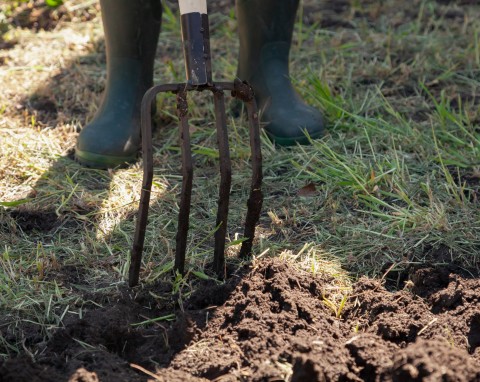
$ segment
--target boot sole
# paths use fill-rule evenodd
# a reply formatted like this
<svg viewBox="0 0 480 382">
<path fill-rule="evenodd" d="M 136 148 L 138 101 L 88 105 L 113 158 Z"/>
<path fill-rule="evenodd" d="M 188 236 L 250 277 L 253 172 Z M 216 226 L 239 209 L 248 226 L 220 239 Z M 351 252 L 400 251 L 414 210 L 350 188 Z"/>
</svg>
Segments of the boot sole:
<svg viewBox="0 0 480 382">
<path fill-rule="evenodd" d="M 307 135 L 303 135 L 296 137 L 287 137 L 289 138 L 275 136 L 275 135 L 269 132 L 265 129 L 267 135 L 271 141 L 277 145 L 286 147 L 293 146 L 298 144 L 303 145 L 310 145 L 312 140 L 321 138 L 323 136 L 323 132 L 319 132 L 308 136 Z"/>
<path fill-rule="evenodd" d="M 83 151 L 76 149 L 74 157 L 77 162 L 82 165 L 91 168 L 100 169 L 104 169 L 123 168 L 128 166 L 133 163 L 137 160 L 137 154 L 129 156 L 110 156 Z"/>
</svg>

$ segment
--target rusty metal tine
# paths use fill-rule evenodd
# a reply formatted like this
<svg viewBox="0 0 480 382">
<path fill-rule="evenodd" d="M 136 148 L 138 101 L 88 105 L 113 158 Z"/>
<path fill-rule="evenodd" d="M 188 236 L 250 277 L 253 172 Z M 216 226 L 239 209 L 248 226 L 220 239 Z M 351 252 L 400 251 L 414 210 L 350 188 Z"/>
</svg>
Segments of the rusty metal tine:
<svg viewBox="0 0 480 382">
<path fill-rule="evenodd" d="M 252 153 L 252 180 L 244 232 L 245 240 L 242 245 L 240 252 L 240 257 L 245 257 L 251 254 L 253 240 L 255 232 L 255 226 L 259 219 L 262 202 L 261 184 L 262 180 L 262 162 L 258 116 L 253 91 L 249 85 L 237 80 L 233 83 L 222 82 L 211 85 L 195 86 L 191 84 L 169 84 L 154 86 L 146 92 L 141 105 L 141 126 L 144 172 L 137 223 L 131 255 L 131 262 L 129 272 L 129 285 L 132 287 L 138 284 L 147 223 L 153 176 L 153 156 L 151 108 L 157 94 L 161 92 L 174 92 L 177 96 L 177 111 L 179 118 L 180 142 L 182 153 L 182 189 L 176 243 L 175 270 L 184 273 L 193 180 L 193 164 L 187 115 L 188 111 L 187 92 L 193 90 L 209 90 L 213 92 L 221 176 L 216 224 L 214 256 L 214 270 L 220 279 L 225 278 L 225 238 L 227 230 L 229 202 L 232 175 L 226 118 L 224 90 L 232 90 L 232 95 L 246 103 L 249 123 L 250 144 Z"/>
<path fill-rule="evenodd" d="M 214 269 L 219 279 L 225 279 L 225 239 L 227 228 L 229 201 L 231 182 L 231 165 L 228 138 L 228 133 L 226 123 L 226 118 L 224 96 L 223 92 L 217 89 L 213 89 L 214 99 L 215 119 L 219 152 L 220 170 L 221 175 L 216 225 L 217 229 L 215 233 L 214 262 L 213 260 Z"/>
<path fill-rule="evenodd" d="M 188 108 L 186 91 L 181 91 L 177 93 L 177 111 L 179 119 L 180 141 L 182 160 L 182 189 L 178 222 L 178 227 L 176 237 L 175 269 L 182 274 L 184 273 L 187 240 L 189 227 L 189 219 L 191 203 L 192 186 L 193 178 L 193 167 L 190 143 L 190 136 L 187 116 Z"/>
<path fill-rule="evenodd" d="M 255 227 L 259 219 L 263 201 L 263 197 L 261 187 L 263 175 L 262 174 L 262 159 L 259 126 L 259 121 L 255 98 L 254 99 L 253 91 L 250 87 L 251 94 L 245 102 L 247 110 L 249 125 L 249 132 L 252 157 L 252 176 L 250 194 L 247 204 L 247 212 L 244 231 L 244 236 L 245 240 L 242 244 L 239 257 L 244 258 L 250 256 L 252 251 L 253 241 L 255 234 Z"/>
<path fill-rule="evenodd" d="M 150 199 L 153 175 L 153 158 L 151 108 L 157 93 L 157 89 L 152 88 L 143 96 L 141 107 L 141 125 L 142 143 L 144 171 L 139 208 L 133 245 L 131 252 L 131 261 L 129 271 L 129 286 L 132 287 L 138 284 L 143 249 L 147 223 L 149 204 Z"/>
</svg>

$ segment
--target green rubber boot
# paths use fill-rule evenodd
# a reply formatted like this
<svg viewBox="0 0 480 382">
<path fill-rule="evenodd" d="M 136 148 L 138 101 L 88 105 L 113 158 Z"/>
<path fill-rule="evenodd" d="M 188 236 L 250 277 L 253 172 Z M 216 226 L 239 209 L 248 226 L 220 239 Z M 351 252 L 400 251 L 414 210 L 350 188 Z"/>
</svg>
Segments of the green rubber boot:
<svg viewBox="0 0 480 382">
<path fill-rule="evenodd" d="M 136 160 L 140 146 L 140 103 L 145 92 L 153 83 L 153 67 L 155 54 L 160 28 L 162 10 L 160 0 L 101 0 L 102 18 L 104 28 L 107 64 L 107 80 L 105 92 L 101 105 L 93 119 L 88 125 L 83 128 L 78 137 L 75 153 L 76 160 L 86 166 L 97 168 L 111 168 L 125 165 Z"/>
<path fill-rule="evenodd" d="M 305 104 L 293 88 L 289 76 L 289 54 L 297 8 L 300 0 L 236 0 L 239 27 L 240 49 L 238 72 L 238 77 L 249 82 L 255 91 L 258 106 L 261 111 L 262 122 L 269 137 L 278 144 L 284 146 L 309 143 L 306 133 L 312 138 L 317 138 L 322 135 L 324 123 L 321 113 L 316 109 Z"/>
</svg>

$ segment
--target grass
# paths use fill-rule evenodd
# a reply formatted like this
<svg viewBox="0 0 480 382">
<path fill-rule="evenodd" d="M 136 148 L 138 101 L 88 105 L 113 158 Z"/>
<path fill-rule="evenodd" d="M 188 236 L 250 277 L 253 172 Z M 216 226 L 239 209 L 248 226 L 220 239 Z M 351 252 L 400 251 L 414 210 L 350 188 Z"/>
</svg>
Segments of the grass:
<svg viewBox="0 0 480 382">
<path fill-rule="evenodd" d="M 307 102 L 323 111 L 329 124 L 325 136 L 309 145 L 287 149 L 276 147 L 262 136 L 265 202 L 255 247 L 255 257 L 280 256 L 311 273 L 329 273 L 339 282 L 324 292 L 324 303 L 340 318 L 351 278 L 363 274 L 379 277 L 386 269 L 401 271 L 414 264 L 454 265 L 478 275 L 480 244 L 479 182 L 480 176 L 480 50 L 479 46 L 480 8 L 473 5 L 446 5 L 433 0 L 415 1 L 413 5 L 396 1 L 351 3 L 339 13 L 332 10 L 334 2 L 303 1 L 295 31 L 291 66 L 294 83 Z M 0 358 L 33 351 L 34 342 L 52 333 L 66 317 L 82 316 L 88 304 L 101 304 L 116 294 L 127 274 L 141 181 L 141 162 L 122 170 L 106 172 L 83 168 L 70 159 L 78 130 L 92 118 L 99 103 L 105 79 L 102 33 L 97 7 L 82 7 L 82 1 L 66 1 L 67 13 L 52 31 L 38 31 L 10 26 L 3 37 L 13 48 L 0 51 L 0 222 L 0 308 L 4 314 L 0 321 Z M 209 275 L 206 266 L 211 258 L 219 177 L 211 101 L 206 97 L 196 96 L 190 101 L 193 150 L 195 154 L 195 181 L 188 256 L 189 277 L 173 280 L 171 273 L 181 179 L 173 98 L 165 95 L 157 100 L 161 128 L 155 132 L 155 166 L 154 186 L 141 279 L 144 284 L 171 279 L 172 289 L 184 299 L 195 287 L 197 280 Z M 227 254 L 229 262 L 235 265 L 249 184 L 249 152 L 245 119 L 229 116 L 232 157 L 234 166 Z M 235 78 L 237 39 L 233 12 L 211 16 L 215 79 Z M 156 63 L 155 82 L 175 82 L 183 79 L 183 61 L 178 45 L 179 27 L 175 9 L 166 12 Z M 300 191 L 305 185 L 314 185 L 304 197 Z"/>
</svg>

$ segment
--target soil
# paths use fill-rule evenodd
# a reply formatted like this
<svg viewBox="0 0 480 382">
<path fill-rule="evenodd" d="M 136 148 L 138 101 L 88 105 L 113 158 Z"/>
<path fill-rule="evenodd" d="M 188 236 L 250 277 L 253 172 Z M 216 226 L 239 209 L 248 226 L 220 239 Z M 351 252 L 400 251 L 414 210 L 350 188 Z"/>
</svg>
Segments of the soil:
<svg viewBox="0 0 480 382">
<path fill-rule="evenodd" d="M 313 276 L 277 259 L 269 259 L 241 269 L 223 285 L 206 280 L 181 306 L 177 302 L 180 295 L 172 295 L 171 286 L 163 283 L 137 290 L 120 289 L 117 298 L 90 305 L 82 318 L 68 318 L 47 342 L 26 343 L 36 354 L 34 363 L 27 355 L 7 360 L 0 368 L 0 381 L 103 381 L 256 381 L 480 381 L 480 298 L 478 294 L 480 280 L 463 278 L 444 269 L 425 268 L 412 271 L 404 289 L 396 292 L 387 291 L 380 280 L 362 278 L 356 282 L 339 319 L 323 301 L 323 292 L 334 281 L 323 275 Z M 176 311 L 176 321 L 159 320 L 149 324 L 133 325 L 151 318 L 166 316 Z M 89 296 L 90 301 L 102 301 L 100 296 Z"/>
</svg>

